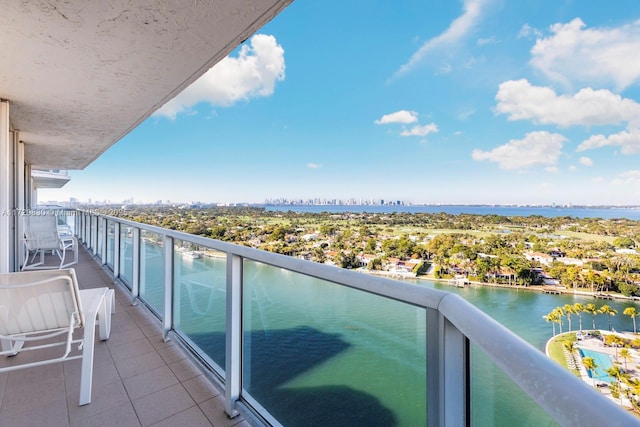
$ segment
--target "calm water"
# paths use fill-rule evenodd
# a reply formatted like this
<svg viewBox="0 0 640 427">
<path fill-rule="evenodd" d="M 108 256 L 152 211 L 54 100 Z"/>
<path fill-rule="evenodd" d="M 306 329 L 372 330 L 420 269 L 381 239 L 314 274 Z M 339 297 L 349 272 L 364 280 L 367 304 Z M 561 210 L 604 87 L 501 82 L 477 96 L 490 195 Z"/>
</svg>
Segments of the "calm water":
<svg viewBox="0 0 640 427">
<path fill-rule="evenodd" d="M 281 211 L 308 212 L 312 213 L 327 212 L 340 213 L 351 212 L 388 213 L 398 212 L 407 213 L 437 213 L 486 215 L 491 214 L 505 216 L 527 216 L 562 217 L 566 216 L 580 218 L 601 218 L 605 219 L 624 218 L 635 220 L 640 220 L 640 208 L 576 208 L 554 207 L 516 207 L 506 206 L 440 205 L 408 206 L 386 205 L 382 206 L 374 205 L 348 205 L 285 205 L 281 206 L 272 205 L 265 206 L 266 210 L 275 211 Z"/>
<path fill-rule="evenodd" d="M 426 424 L 425 336 L 429 328 L 424 310 L 257 263 L 245 260 L 244 287 L 244 348 L 243 387 L 285 425 L 350 426 L 417 426 Z M 176 254 L 176 326 L 207 352 L 215 363 L 224 367 L 225 317 L 225 260 L 216 258 L 191 259 Z M 566 304 L 595 302 L 598 306 L 605 303 L 587 298 L 494 288 L 458 288 L 426 281 L 414 281 L 415 285 L 457 293 L 542 351 L 553 330 L 541 317 L 556 307 Z M 477 350 L 472 348 L 473 425 L 498 425 L 543 426 L 556 424 Z M 141 293 L 162 311 L 161 276 L 153 265 L 162 259 L 150 249 Z M 606 301 L 621 314 L 613 318 L 613 327 L 618 330 L 632 329 L 632 321 L 621 312 L 634 303 Z M 597 320 L 597 328 L 607 328 L 607 318 L 601 315 Z M 591 328 L 592 317 L 583 314 L 583 326 Z M 578 329 L 578 317 L 573 315 L 573 329 Z"/>
</svg>

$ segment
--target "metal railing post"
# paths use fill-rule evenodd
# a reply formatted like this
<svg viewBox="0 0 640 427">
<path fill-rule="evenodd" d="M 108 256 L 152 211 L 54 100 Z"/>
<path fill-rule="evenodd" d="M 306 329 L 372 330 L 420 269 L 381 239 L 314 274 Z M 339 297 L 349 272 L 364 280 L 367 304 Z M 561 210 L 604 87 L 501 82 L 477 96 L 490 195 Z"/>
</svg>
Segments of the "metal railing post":
<svg viewBox="0 0 640 427">
<path fill-rule="evenodd" d="M 119 278 L 120 276 L 120 242 L 121 238 L 120 231 L 120 223 L 114 220 L 114 250 L 113 269 L 114 277 Z"/>
<path fill-rule="evenodd" d="M 173 295 L 174 263 L 173 238 L 163 235 L 163 246 L 164 268 L 164 305 L 163 328 L 163 337 L 164 341 L 169 341 L 168 333 L 173 327 Z"/>
<path fill-rule="evenodd" d="M 88 225 L 90 217 L 90 215 L 86 213 L 83 216 L 82 228 L 83 228 L 82 232 L 83 238 L 83 242 L 87 248 L 90 246 L 88 229 Z"/>
<path fill-rule="evenodd" d="M 427 425 L 444 427 L 449 425 L 462 426 L 467 426 L 471 425 L 470 377 L 469 340 L 450 321 L 435 309 L 427 309 L 427 358 L 427 364 L 426 368 L 427 376 Z"/>
<path fill-rule="evenodd" d="M 239 414 L 234 405 L 240 396 L 242 384 L 241 372 L 242 360 L 242 303 L 243 271 L 243 261 L 242 257 L 228 253 L 227 255 L 226 278 L 226 325 L 225 360 L 225 399 L 224 406 L 227 416 L 234 417 Z"/>
<path fill-rule="evenodd" d="M 91 241 L 92 243 L 93 255 L 97 255 L 98 251 L 98 226 L 99 218 L 98 216 L 94 216 L 93 218 L 92 216 L 92 237 Z M 93 224 L 95 224 L 95 228 L 93 228 Z"/>
<path fill-rule="evenodd" d="M 108 223 L 106 218 L 99 218 L 102 222 L 103 226 L 102 243 L 101 260 L 102 265 L 106 265 L 107 263 L 107 256 L 108 248 L 107 250 L 108 242 Z"/>
<path fill-rule="evenodd" d="M 140 282 L 140 228 L 134 227 L 132 231 L 132 287 L 131 292 L 132 300 L 132 304 L 135 305 L 136 301 L 139 296 Z"/>
</svg>

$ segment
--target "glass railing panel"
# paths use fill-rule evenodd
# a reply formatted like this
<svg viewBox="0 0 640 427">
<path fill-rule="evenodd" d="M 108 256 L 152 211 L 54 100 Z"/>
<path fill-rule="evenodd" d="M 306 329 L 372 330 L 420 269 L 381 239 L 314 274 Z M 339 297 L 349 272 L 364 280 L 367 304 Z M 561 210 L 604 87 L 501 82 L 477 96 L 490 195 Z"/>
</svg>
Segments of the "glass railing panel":
<svg viewBox="0 0 640 427">
<path fill-rule="evenodd" d="M 112 220 L 107 220 L 107 246 L 106 251 L 107 249 L 106 263 L 109 268 L 113 271 L 114 267 L 115 251 L 115 222 Z"/>
<path fill-rule="evenodd" d="M 201 348 L 204 352 L 219 368 L 224 369 L 225 363 L 226 295 L 226 254 L 184 241 L 176 240 L 174 244 L 174 310 L 173 317 L 175 328 L 182 334 L 186 335 L 190 340 Z"/>
<path fill-rule="evenodd" d="M 58 217 L 59 219 L 59 223 L 63 223 L 62 224 L 67 226 L 71 231 L 75 233 L 76 228 L 76 218 L 78 214 L 78 211 L 76 211 L 67 209 L 63 211 L 63 213 Z"/>
<path fill-rule="evenodd" d="M 471 374 L 471 396 L 472 426 L 478 426 L 515 425 L 524 427 L 553 426 L 559 426 L 545 411 L 485 355 L 483 351 L 472 345 L 471 350 L 472 369 Z"/>
<path fill-rule="evenodd" d="M 96 248 L 97 241 L 96 243 L 97 229 L 98 217 L 96 216 L 91 216 L 90 219 L 90 246 L 91 250 Z"/>
<path fill-rule="evenodd" d="M 252 261 L 244 261 L 243 330 L 243 389 L 281 423 L 288 426 L 325 425 L 372 425 L 417 426 L 426 424 L 426 313 L 424 309 Z"/>
<path fill-rule="evenodd" d="M 120 273 L 119 277 L 130 289 L 133 283 L 133 227 L 122 223 L 120 226 Z"/>
<path fill-rule="evenodd" d="M 143 230 L 141 230 L 140 235 L 141 240 L 140 245 L 140 295 L 162 319 L 164 316 L 164 268 L 163 245 L 163 239 L 161 235 Z"/>
<path fill-rule="evenodd" d="M 104 249 L 103 247 L 104 245 L 104 237 L 105 229 L 104 222 L 100 217 L 98 220 L 98 240 L 96 246 L 97 251 L 97 255 L 101 257 L 103 253 Z"/>
</svg>

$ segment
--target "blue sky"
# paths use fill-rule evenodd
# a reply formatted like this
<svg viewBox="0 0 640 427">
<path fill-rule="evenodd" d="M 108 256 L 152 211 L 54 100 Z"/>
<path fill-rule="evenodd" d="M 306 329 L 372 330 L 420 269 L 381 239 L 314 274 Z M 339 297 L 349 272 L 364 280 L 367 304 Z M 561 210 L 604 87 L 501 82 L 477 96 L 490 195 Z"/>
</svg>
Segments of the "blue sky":
<svg viewBox="0 0 640 427">
<path fill-rule="evenodd" d="M 41 190 L 39 200 L 121 201 L 132 198 L 136 201 L 262 202 L 267 198 L 340 198 L 400 200 L 413 203 L 599 204 L 640 205 L 640 3 L 636 0 L 599 1 L 593 0 L 399 0 L 394 2 L 373 0 L 297 0 L 199 80 L 82 171 L 71 171 L 72 181 L 61 190 Z"/>
</svg>

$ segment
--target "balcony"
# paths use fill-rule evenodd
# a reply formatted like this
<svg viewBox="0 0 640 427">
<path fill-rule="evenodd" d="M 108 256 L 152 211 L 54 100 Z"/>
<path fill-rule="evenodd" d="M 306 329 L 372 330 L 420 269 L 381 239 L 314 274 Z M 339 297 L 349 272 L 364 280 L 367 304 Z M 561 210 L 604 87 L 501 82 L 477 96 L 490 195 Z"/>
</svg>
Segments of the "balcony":
<svg viewBox="0 0 640 427">
<path fill-rule="evenodd" d="M 81 249 L 79 265 L 75 266 L 81 288 L 108 286 L 116 289 L 116 312 L 112 318 L 112 334 L 107 342 L 96 341 L 92 401 L 89 405 L 78 407 L 80 360 L 0 374 L 0 426 L 108 426 L 119 425 L 126 426 L 173 425 L 196 426 L 249 426 L 241 416 L 229 421 L 224 413 L 223 398 L 219 391 L 176 343 L 163 340 L 160 322 L 142 305 L 132 305 L 130 295 L 124 288 L 113 284 L 113 278 L 85 249 Z M 32 355 L 26 353 L 17 356 L 24 360 Z M 11 358 L 1 358 L 0 363 L 10 363 Z"/>
<path fill-rule="evenodd" d="M 0 425 L 19 424 L 27 408 L 36 408 L 44 421 L 59 417 L 60 425 L 112 424 L 114 419 L 145 425 L 236 425 L 507 425 L 517 420 L 523 425 L 616 425 L 634 425 L 638 421 L 496 322 L 456 295 L 370 276 L 165 229 L 86 212 L 67 217 L 88 250 L 82 254 L 78 272 L 82 286 L 116 285 L 118 303 L 111 340 L 98 344 L 92 404 L 78 408 L 77 367 L 71 362 L 39 373 L 34 370 L 0 378 L 3 401 L 0 410 Z M 49 386 L 45 397 L 30 390 L 43 390 L 42 380 Z M 498 381 L 485 382 L 488 370 Z"/>
</svg>

